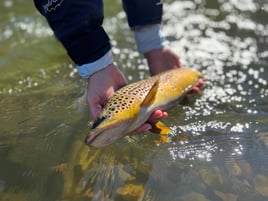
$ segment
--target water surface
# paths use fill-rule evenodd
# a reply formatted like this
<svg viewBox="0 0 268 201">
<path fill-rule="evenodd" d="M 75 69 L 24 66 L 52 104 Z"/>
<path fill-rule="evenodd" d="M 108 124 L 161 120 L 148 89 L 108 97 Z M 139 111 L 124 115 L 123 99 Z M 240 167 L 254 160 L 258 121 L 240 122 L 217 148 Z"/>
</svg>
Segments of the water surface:
<svg viewBox="0 0 268 201">
<path fill-rule="evenodd" d="M 141 136 L 127 137 L 102 149 L 89 148 L 82 143 L 89 130 L 89 116 L 84 97 L 86 82 L 79 78 L 74 66 L 62 47 L 56 40 L 43 18 L 36 12 L 31 1 L 5 0 L 0 3 L 0 81 L 0 200 L 46 201 L 113 200 L 143 200 L 162 201 L 166 200 L 231 201 L 268 201 L 268 89 L 267 83 L 268 69 L 268 4 L 265 0 L 191 1 L 165 1 L 163 24 L 163 33 L 180 57 L 183 64 L 199 70 L 205 74 L 207 85 L 199 95 L 192 95 L 180 105 L 169 111 L 169 118 L 165 121 L 173 130 L 170 143 L 159 143 L 159 136 L 149 133 Z M 146 61 L 136 51 L 133 35 L 127 25 L 125 15 L 122 11 L 120 1 L 106 2 L 105 7 L 106 16 L 104 26 L 110 36 L 116 61 L 130 83 L 149 76 Z"/>
</svg>

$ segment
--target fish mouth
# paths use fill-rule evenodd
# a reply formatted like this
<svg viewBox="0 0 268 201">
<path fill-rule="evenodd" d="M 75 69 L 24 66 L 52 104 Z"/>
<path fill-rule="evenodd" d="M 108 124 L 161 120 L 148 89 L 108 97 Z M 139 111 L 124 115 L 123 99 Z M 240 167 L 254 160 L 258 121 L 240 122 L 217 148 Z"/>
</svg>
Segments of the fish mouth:
<svg viewBox="0 0 268 201">
<path fill-rule="evenodd" d="M 95 131 L 93 130 L 85 139 L 85 144 L 89 145 L 87 146 L 102 147 L 106 145 L 110 144 L 109 139 L 109 137 L 105 138 L 108 140 L 103 140 L 100 142 L 96 142 L 98 138 L 99 137 L 106 131 L 110 129 L 114 129 L 114 128 L 118 127 L 118 124 L 114 124 L 116 125 L 112 125 L 101 129 L 96 129 Z"/>
</svg>

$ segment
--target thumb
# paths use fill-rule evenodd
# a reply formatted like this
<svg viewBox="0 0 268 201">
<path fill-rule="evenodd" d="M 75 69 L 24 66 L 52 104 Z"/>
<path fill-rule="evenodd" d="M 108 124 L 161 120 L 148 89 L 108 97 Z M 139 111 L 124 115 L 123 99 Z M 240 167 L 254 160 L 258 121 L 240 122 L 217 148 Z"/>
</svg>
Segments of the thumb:
<svg viewBox="0 0 268 201">
<path fill-rule="evenodd" d="M 101 112 L 102 110 L 102 106 L 96 101 L 97 102 L 90 100 L 88 100 L 88 104 L 91 116 L 94 121 L 95 121 Z"/>
<path fill-rule="evenodd" d="M 126 85 L 127 85 L 127 81 L 123 74 L 118 69 L 114 75 L 114 83 L 116 83 L 116 85 L 114 87 L 114 91 L 116 91 Z"/>
</svg>

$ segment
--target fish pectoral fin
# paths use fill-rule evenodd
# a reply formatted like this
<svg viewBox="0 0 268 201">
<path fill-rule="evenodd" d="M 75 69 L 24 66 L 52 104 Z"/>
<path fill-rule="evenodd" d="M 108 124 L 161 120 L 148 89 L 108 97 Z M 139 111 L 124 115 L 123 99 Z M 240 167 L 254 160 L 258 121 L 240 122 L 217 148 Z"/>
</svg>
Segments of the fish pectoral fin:
<svg viewBox="0 0 268 201">
<path fill-rule="evenodd" d="M 156 94 L 158 90 L 159 82 L 159 80 L 157 80 L 154 84 L 150 90 L 141 104 L 141 106 L 150 107 L 148 106 L 152 105 L 155 99 Z"/>
<path fill-rule="evenodd" d="M 152 127 L 150 130 L 151 132 L 159 134 L 168 134 L 172 132 L 172 130 L 163 123 L 159 121 L 157 121 L 153 123 L 150 122 L 150 123 Z"/>
</svg>

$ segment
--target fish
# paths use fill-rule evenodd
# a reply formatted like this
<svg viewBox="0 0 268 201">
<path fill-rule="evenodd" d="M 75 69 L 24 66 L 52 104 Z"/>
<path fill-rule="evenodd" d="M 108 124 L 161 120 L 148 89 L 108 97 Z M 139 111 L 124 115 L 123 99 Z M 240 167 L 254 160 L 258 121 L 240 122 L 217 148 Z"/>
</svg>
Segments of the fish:
<svg viewBox="0 0 268 201">
<path fill-rule="evenodd" d="M 153 112 L 158 109 L 163 110 L 169 109 L 179 103 L 184 97 L 198 82 L 204 78 L 203 74 L 196 70 L 186 67 L 181 67 L 162 72 L 149 78 L 126 85 L 117 91 L 109 98 L 102 111 L 93 124 L 92 129 L 85 139 L 85 143 L 89 146 L 98 147 L 103 147 L 113 143 L 125 136 L 130 134 L 146 122 L 147 122 Z M 153 122 L 149 122 L 153 128 L 150 131 L 161 134 L 168 134 L 172 130 L 159 120 Z"/>
</svg>

